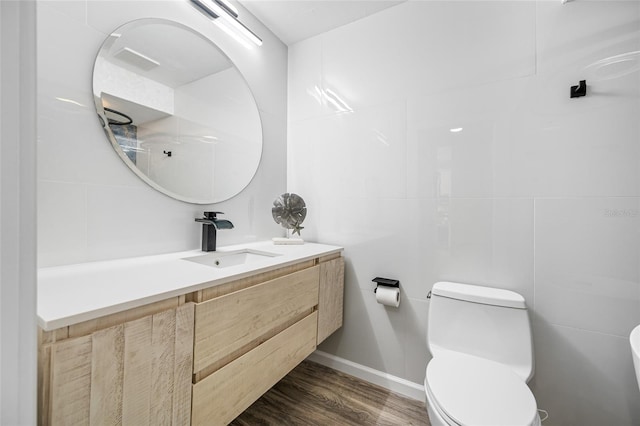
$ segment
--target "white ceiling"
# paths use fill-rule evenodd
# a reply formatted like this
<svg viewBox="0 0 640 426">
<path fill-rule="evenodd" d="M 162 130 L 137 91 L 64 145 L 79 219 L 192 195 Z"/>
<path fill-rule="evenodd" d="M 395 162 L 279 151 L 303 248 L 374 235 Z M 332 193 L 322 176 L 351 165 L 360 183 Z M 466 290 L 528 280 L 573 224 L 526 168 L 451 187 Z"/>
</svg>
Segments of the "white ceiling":
<svg viewBox="0 0 640 426">
<path fill-rule="evenodd" d="M 239 0 L 239 2 L 261 21 L 277 36 L 287 45 L 291 45 L 297 42 L 360 19 L 401 3 L 407 0 Z M 242 21 L 242 15 L 238 18 Z"/>
</svg>

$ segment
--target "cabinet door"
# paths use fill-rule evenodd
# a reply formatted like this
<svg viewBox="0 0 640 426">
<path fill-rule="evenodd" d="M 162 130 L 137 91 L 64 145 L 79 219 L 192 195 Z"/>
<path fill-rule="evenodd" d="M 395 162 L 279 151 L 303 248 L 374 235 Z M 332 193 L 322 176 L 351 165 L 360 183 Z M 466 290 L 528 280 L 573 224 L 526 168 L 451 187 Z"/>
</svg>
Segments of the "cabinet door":
<svg viewBox="0 0 640 426">
<path fill-rule="evenodd" d="M 343 316 L 344 273 L 344 259 L 340 257 L 326 262 L 320 263 L 320 276 L 319 291 L 318 314 L 318 330 L 317 343 L 319 344 L 323 341 L 330 335 L 342 326 Z"/>
<path fill-rule="evenodd" d="M 191 374 L 193 354 L 194 303 L 183 306 L 95 332 L 87 336 L 74 338 L 51 344 L 49 410 L 47 417 L 52 425 L 189 425 L 191 420 Z"/>
</svg>

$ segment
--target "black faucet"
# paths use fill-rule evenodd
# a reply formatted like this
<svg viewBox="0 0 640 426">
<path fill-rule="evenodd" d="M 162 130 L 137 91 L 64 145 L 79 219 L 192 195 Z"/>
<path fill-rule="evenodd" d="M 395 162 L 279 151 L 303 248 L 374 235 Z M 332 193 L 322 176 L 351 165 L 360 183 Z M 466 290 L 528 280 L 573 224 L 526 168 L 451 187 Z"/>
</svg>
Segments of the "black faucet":
<svg viewBox="0 0 640 426">
<path fill-rule="evenodd" d="M 204 212 L 204 218 L 196 218 L 195 221 L 198 222 L 203 223 L 202 232 L 202 251 L 208 252 L 211 251 L 216 251 L 216 235 L 218 229 L 233 229 L 234 225 L 229 220 L 219 219 L 215 216 L 218 214 L 225 214 L 222 212 Z"/>
</svg>

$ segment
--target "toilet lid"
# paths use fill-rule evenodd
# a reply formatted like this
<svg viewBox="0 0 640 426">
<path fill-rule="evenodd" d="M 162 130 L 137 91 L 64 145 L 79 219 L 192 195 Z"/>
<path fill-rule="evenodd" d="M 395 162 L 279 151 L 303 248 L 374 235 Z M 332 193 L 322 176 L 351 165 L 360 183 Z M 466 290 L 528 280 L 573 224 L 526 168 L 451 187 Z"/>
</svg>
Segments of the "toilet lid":
<svg viewBox="0 0 640 426">
<path fill-rule="evenodd" d="M 509 368 L 499 363 L 464 354 L 450 353 L 436 357 L 429 362 L 426 373 L 426 384 L 439 407 L 447 416 L 460 425 L 487 426 L 500 426 L 533 425 L 537 417 L 537 406 L 534 397 L 526 383 Z"/>
</svg>

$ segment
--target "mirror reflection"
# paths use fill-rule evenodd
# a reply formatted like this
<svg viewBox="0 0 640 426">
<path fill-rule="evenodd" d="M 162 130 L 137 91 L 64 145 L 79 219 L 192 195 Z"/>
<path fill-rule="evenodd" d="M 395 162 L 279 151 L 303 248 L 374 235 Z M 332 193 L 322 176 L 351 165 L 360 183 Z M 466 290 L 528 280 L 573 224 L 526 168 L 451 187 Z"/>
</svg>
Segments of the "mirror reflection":
<svg viewBox="0 0 640 426">
<path fill-rule="evenodd" d="M 259 113 L 253 96 L 245 80 L 227 56 L 208 39 L 191 29 L 175 22 L 157 19 L 144 19 L 125 24 L 110 35 L 100 50 L 94 66 L 93 85 L 96 108 L 107 137 L 124 162 L 140 177 L 154 188 L 176 199 L 199 204 L 208 204 L 223 201 L 236 195 L 248 185 L 257 170 L 262 150 L 262 131 Z"/>
</svg>

